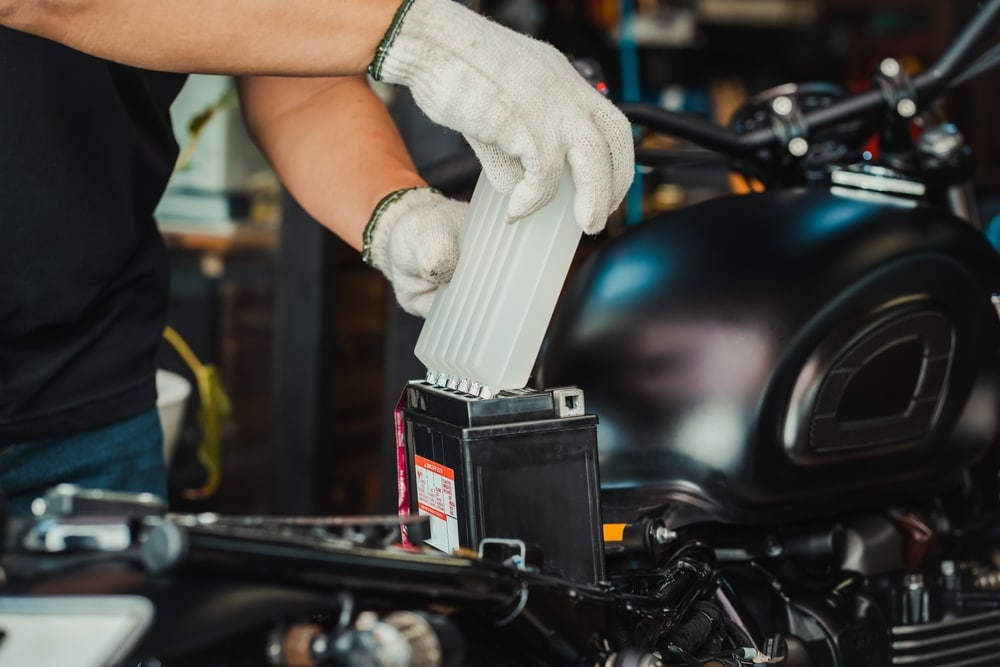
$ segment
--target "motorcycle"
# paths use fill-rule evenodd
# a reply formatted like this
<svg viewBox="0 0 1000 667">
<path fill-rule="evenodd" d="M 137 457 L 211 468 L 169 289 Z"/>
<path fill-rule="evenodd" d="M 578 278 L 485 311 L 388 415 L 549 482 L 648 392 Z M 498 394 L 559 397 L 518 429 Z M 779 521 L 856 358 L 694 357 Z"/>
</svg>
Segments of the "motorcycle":
<svg viewBox="0 0 1000 667">
<path fill-rule="evenodd" d="M 983 235 L 970 190 L 970 152 L 957 128 L 938 119 L 934 103 L 949 90 L 1000 63 L 997 47 L 976 58 L 974 49 L 1000 21 L 1000 0 L 989 0 L 934 66 L 911 78 L 894 59 L 881 62 L 872 91 L 850 95 L 823 84 L 785 86 L 759 95 L 726 128 L 646 105 L 622 105 L 633 122 L 722 154 L 764 191 L 716 198 L 647 220 L 601 246 L 573 276 L 560 300 L 538 359 L 533 389 L 485 399 L 413 382 L 398 412 L 401 517 L 244 517 L 173 515 L 152 501 L 60 486 L 40 501 L 36 518 L 7 524 L 0 614 L 42 597 L 92 595 L 150 600 L 156 618 L 130 611 L 134 629 L 96 664 L 125 664 L 126 656 L 152 664 L 389 665 L 558 665 L 618 667 L 777 664 L 793 667 L 958 666 L 1000 664 L 1000 264 L 1000 257 Z M 672 156 L 640 147 L 636 161 L 656 166 Z M 864 154 L 877 135 L 878 157 Z"/>
<path fill-rule="evenodd" d="M 741 173 L 767 186 L 763 192 L 717 198 L 644 222 L 599 250 L 569 287 L 553 320 L 539 366 L 539 380 L 548 387 L 571 381 L 582 388 L 599 420 L 603 520 L 630 522 L 641 516 L 669 550 L 691 544 L 712 545 L 715 588 L 710 606 L 756 649 L 779 635 L 785 665 L 980 665 L 1000 662 L 995 641 L 997 476 L 997 253 L 983 237 L 969 185 L 969 151 L 956 127 L 939 119 L 932 104 L 950 86 L 989 65 L 992 51 L 968 71 L 972 45 L 988 31 L 999 7 L 988 2 L 944 57 L 912 80 L 895 59 L 881 62 L 871 92 L 847 96 L 826 85 L 785 86 L 760 94 L 735 116 L 732 131 L 643 105 L 624 107 L 634 122 L 724 153 Z M 878 137 L 878 158 L 863 157 L 873 133 Z M 657 161 L 655 152 L 638 152 L 636 160 Z"/>
</svg>

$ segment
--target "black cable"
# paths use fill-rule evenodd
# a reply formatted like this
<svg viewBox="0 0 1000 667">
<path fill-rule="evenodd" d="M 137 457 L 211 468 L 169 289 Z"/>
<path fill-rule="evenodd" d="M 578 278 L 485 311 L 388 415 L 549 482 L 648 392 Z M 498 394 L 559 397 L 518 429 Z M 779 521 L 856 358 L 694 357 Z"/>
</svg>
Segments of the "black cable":
<svg viewBox="0 0 1000 667">
<path fill-rule="evenodd" d="M 737 642 L 740 646 L 749 647 L 754 647 L 755 644 L 742 628 L 726 615 L 722 615 L 722 621 L 728 632 L 735 636 Z"/>
<path fill-rule="evenodd" d="M 667 637 L 670 644 L 677 646 L 690 653 L 697 653 L 719 624 L 723 617 L 723 612 L 713 603 L 706 600 L 696 603 L 684 622 L 671 630 Z"/>
</svg>

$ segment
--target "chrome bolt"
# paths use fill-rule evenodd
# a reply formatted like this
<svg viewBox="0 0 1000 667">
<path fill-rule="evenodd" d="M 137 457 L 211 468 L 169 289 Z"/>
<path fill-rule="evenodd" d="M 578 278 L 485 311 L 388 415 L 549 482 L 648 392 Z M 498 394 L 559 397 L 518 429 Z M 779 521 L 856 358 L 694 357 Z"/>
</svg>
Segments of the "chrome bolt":
<svg viewBox="0 0 1000 667">
<path fill-rule="evenodd" d="M 904 98 L 899 101 L 896 108 L 897 113 L 904 118 L 911 118 L 917 113 L 917 107 L 914 101 L 908 98 Z"/>
<path fill-rule="evenodd" d="M 654 532 L 653 538 L 657 544 L 666 544 L 676 539 L 677 535 L 676 531 L 670 529 L 664 526 L 658 526 Z"/>
<path fill-rule="evenodd" d="M 779 96 L 772 101 L 772 108 L 774 112 L 782 116 L 785 116 L 791 113 L 793 109 L 793 102 L 788 96 Z"/>
<path fill-rule="evenodd" d="M 802 157 L 809 151 L 809 145 L 808 141 L 800 137 L 792 139 L 788 144 L 788 150 L 790 154 L 796 157 Z"/>
<path fill-rule="evenodd" d="M 895 77 L 899 75 L 901 71 L 900 63 L 896 60 L 891 58 L 887 58 L 880 62 L 879 69 L 884 76 L 891 77 Z"/>
</svg>

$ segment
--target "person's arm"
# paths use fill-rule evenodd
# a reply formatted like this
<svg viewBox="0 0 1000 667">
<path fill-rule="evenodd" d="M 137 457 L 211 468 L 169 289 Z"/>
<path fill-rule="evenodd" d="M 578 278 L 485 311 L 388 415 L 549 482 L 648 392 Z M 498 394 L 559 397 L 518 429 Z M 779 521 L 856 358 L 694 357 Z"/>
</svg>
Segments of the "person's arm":
<svg viewBox="0 0 1000 667">
<path fill-rule="evenodd" d="M 363 75 L 337 78 L 301 78 L 241 77 L 238 82 L 243 113 L 252 136 L 296 200 L 317 220 L 357 249 L 361 250 L 363 230 L 376 206 L 383 197 L 399 189 L 426 185 L 414 166 L 395 125 L 381 100 L 375 95 Z"/>
<path fill-rule="evenodd" d="M 0 25 L 45 37 L 98 57 L 143 68 L 190 73 L 298 75 L 338 75 L 364 73 L 401 0 L 242 0 L 238 3 L 213 0 L 0 0 Z"/>
<path fill-rule="evenodd" d="M 314 218 L 364 254 L 364 260 L 382 272 L 391 282 L 399 304 L 410 313 L 426 316 L 438 287 L 450 279 L 457 263 L 459 229 L 466 215 L 467 203 L 451 200 L 426 186 L 413 164 L 394 123 L 380 99 L 371 90 L 364 76 L 332 78 L 304 78 L 243 77 L 238 80 L 242 110 L 249 130 L 287 188 Z"/>
<path fill-rule="evenodd" d="M 41 35 L 91 54 L 130 65 L 168 71 L 291 76 L 343 76 L 369 72 L 376 79 L 410 88 L 414 101 L 432 121 L 462 133 L 476 152 L 491 183 L 509 197 L 507 216 L 512 220 L 523 218 L 553 199 L 568 166 L 575 187 L 574 214 L 586 233 L 598 233 L 624 197 L 632 181 L 634 165 L 632 129 L 626 117 L 587 83 L 562 53 L 551 46 L 509 29 L 451 0 L 244 0 L 238 3 L 209 0 L 0 0 L 0 25 Z"/>
</svg>

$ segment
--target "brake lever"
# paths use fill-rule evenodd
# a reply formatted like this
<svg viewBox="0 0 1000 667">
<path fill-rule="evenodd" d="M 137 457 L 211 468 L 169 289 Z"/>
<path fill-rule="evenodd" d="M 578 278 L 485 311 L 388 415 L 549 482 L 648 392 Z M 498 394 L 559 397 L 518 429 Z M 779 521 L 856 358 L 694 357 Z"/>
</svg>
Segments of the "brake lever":
<svg viewBox="0 0 1000 667">
<path fill-rule="evenodd" d="M 48 571 L 101 560 L 124 560 L 137 563 L 150 573 L 160 572 L 174 566 L 187 551 L 187 534 L 164 514 L 166 505 L 160 498 L 151 494 L 133 494 L 84 489 L 70 485 L 59 485 L 32 503 L 34 517 L 26 519 L 11 519 L 8 523 L 6 551 L 9 563 L 20 563 L 19 555 L 48 561 L 28 568 Z"/>
</svg>

